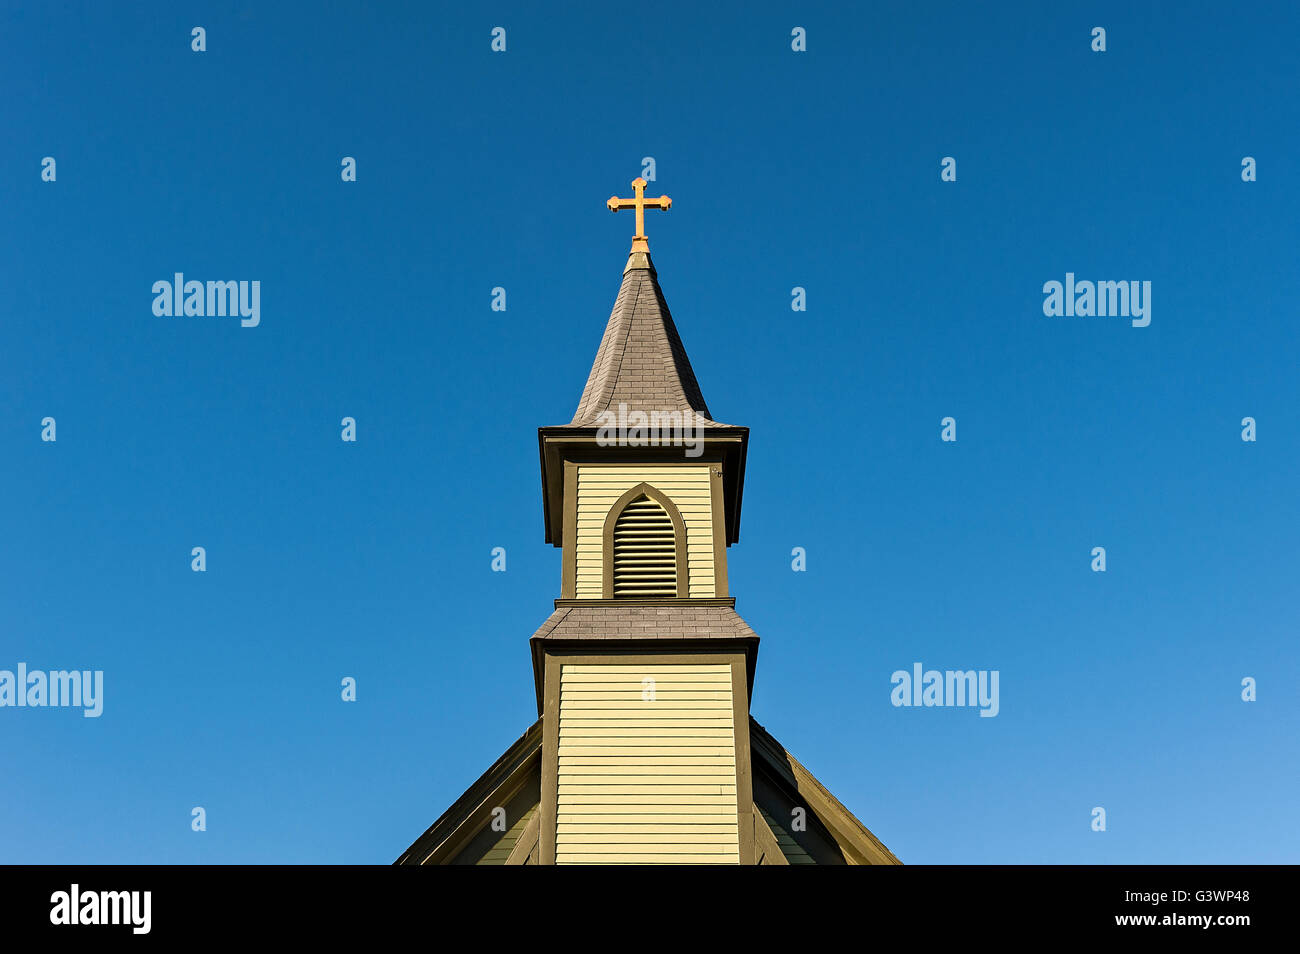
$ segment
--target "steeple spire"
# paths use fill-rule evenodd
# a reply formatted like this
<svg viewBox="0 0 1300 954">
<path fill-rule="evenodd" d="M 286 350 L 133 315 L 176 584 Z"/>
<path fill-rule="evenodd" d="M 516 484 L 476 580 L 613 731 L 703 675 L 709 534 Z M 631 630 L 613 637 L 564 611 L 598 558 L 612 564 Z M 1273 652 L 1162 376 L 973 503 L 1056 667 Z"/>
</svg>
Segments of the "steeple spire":
<svg viewBox="0 0 1300 954">
<path fill-rule="evenodd" d="M 688 425 L 706 427 L 724 426 L 710 419 L 710 413 L 665 300 L 648 252 L 637 252 L 634 247 L 624 271 L 621 286 L 609 318 L 578 407 L 569 426 L 597 426 L 603 411 L 619 412 L 621 405 L 628 411 L 680 413 Z"/>
<path fill-rule="evenodd" d="M 687 588 L 691 598 L 726 599 L 725 548 L 738 540 L 748 429 L 713 420 L 661 289 L 644 232 L 644 209 L 672 207 L 669 196 L 647 197 L 643 178 L 633 180 L 634 199 L 611 197 L 606 204 L 610 210 L 631 209 L 637 214 L 637 230 L 617 295 L 576 410 L 568 424 L 538 428 L 547 541 L 567 548 L 562 598 L 604 592 L 603 580 L 584 564 L 592 542 L 577 544 L 578 526 L 566 523 L 566 508 L 588 491 L 568 482 L 580 471 L 599 484 L 599 466 L 622 467 L 622 477 L 643 466 L 647 468 L 638 479 L 653 488 L 664 481 L 701 479 L 710 485 L 681 490 L 690 498 L 685 519 L 688 536 L 710 551 L 711 556 L 696 555 L 694 584 Z M 593 518 L 579 503 L 584 533 Z M 710 582 L 707 564 L 718 562 Z M 707 507 L 691 511 L 706 496 Z M 698 518 L 703 522 L 692 530 L 690 521 Z"/>
</svg>

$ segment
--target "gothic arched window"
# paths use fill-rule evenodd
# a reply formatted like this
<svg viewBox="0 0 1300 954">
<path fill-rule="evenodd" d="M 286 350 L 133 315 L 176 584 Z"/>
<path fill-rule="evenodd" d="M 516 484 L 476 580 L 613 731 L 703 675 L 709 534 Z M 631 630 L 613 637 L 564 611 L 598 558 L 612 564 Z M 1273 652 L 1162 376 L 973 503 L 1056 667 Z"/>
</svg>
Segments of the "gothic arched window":
<svg viewBox="0 0 1300 954">
<path fill-rule="evenodd" d="M 646 484 L 640 484 L 625 494 L 611 510 L 605 524 L 604 597 L 609 598 L 674 598 L 687 596 L 685 529 L 681 516 L 670 500 Z"/>
</svg>

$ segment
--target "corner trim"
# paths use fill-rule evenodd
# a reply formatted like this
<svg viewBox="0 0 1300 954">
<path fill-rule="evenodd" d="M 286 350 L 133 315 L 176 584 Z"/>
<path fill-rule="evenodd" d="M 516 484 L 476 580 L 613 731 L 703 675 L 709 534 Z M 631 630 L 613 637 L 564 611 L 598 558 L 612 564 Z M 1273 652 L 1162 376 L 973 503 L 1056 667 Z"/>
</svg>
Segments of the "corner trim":
<svg viewBox="0 0 1300 954">
<path fill-rule="evenodd" d="M 562 568 L 561 597 L 566 598 L 576 597 L 577 527 L 577 497 L 578 485 L 576 464 L 568 460 L 564 461 L 564 488 L 562 543 Z"/>
<path fill-rule="evenodd" d="M 723 487 L 723 464 L 710 464 L 711 516 L 713 535 L 714 576 L 715 596 L 726 597 L 729 593 L 729 586 L 727 566 L 727 547 L 726 520 Z"/>
</svg>

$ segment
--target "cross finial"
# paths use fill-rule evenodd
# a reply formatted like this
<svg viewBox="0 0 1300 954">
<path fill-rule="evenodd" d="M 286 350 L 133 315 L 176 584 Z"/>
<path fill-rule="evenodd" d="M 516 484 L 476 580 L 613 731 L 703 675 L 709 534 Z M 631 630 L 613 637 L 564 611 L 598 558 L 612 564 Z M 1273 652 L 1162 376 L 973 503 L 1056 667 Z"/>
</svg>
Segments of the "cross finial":
<svg viewBox="0 0 1300 954">
<path fill-rule="evenodd" d="M 630 199 L 613 196 L 607 202 L 608 210 L 616 212 L 622 209 L 634 209 L 636 214 L 636 233 L 633 238 L 632 251 L 648 252 L 648 241 L 644 227 L 644 211 L 647 206 L 664 210 L 671 208 L 672 200 L 666 194 L 656 198 L 647 198 L 644 194 L 647 181 L 639 177 L 631 182 L 635 197 Z"/>
</svg>

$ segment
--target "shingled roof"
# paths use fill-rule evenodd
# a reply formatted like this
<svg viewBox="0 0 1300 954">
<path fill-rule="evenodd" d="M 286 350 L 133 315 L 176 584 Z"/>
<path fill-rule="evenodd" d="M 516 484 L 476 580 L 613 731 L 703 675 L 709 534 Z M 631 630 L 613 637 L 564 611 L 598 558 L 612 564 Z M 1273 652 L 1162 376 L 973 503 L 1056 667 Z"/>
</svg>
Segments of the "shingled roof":
<svg viewBox="0 0 1300 954">
<path fill-rule="evenodd" d="M 684 427 L 728 427 L 712 420 L 657 279 L 657 274 L 647 252 L 633 251 L 625 268 L 622 283 L 575 415 L 567 427 L 596 427 L 602 412 L 608 410 L 617 415 L 621 403 L 630 411 L 682 412 Z"/>
<path fill-rule="evenodd" d="M 639 645 L 644 649 L 647 642 L 668 641 L 678 648 L 684 640 L 701 643 L 719 641 L 741 642 L 748 658 L 747 675 L 751 692 L 756 667 L 759 637 L 734 610 L 734 600 L 721 599 L 710 602 L 690 600 L 639 601 L 619 600 L 602 601 L 586 600 L 559 605 L 530 639 L 539 712 L 542 706 L 543 684 L 543 647 L 549 644 L 594 643 L 591 651 L 604 652 L 619 645 Z"/>
<path fill-rule="evenodd" d="M 532 640 L 556 640 L 727 639 L 758 639 L 756 634 L 730 605 L 682 603 L 614 605 L 594 602 L 589 605 L 559 606 L 533 635 Z"/>
</svg>

